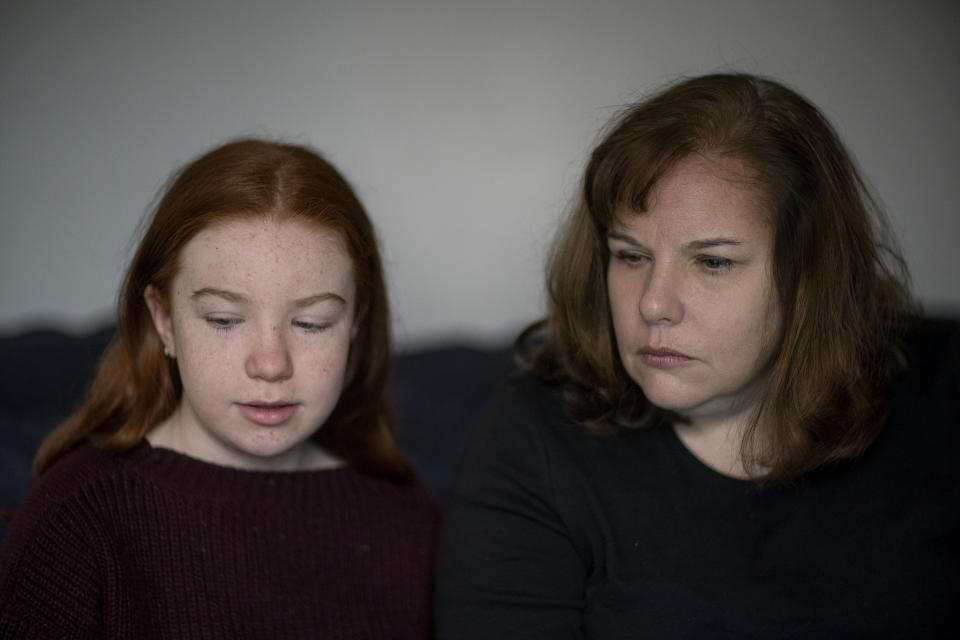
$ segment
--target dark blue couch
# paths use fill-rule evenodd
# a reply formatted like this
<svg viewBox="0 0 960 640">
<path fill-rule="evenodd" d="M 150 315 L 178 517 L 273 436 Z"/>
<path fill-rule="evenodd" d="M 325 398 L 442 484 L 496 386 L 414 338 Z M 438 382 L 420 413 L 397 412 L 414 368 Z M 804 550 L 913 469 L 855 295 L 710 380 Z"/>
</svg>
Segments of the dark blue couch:
<svg viewBox="0 0 960 640">
<path fill-rule="evenodd" d="M 452 478 L 461 445 L 469 427 L 493 390 L 514 368 L 508 348 L 484 350 L 459 345 L 426 348 L 395 355 L 388 392 L 396 410 L 396 434 L 400 445 L 441 501 Z M 91 379 L 100 355 L 112 335 L 112 328 L 77 335 L 48 330 L 38 330 L 0 338 L 0 509 L 13 510 L 28 489 L 30 464 L 39 442 L 78 402 Z M 6 527 L 0 522 L 0 536 Z"/>
</svg>

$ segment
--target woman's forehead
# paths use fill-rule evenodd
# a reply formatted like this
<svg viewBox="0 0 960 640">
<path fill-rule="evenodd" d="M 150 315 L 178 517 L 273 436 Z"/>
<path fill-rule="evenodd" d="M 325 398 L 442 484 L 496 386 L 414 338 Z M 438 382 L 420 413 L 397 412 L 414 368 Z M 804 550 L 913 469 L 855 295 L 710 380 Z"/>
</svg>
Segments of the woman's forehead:
<svg viewBox="0 0 960 640">
<path fill-rule="evenodd" d="M 745 230 L 758 227 L 764 232 L 768 231 L 769 219 L 764 193 L 751 173 L 740 163 L 693 155 L 677 163 L 660 178 L 650 191 L 642 210 L 623 203 L 615 209 L 610 225 L 614 230 L 650 226 L 655 220 L 658 225 L 668 224 L 672 228 L 684 229 L 692 233 L 702 231 Z"/>
</svg>

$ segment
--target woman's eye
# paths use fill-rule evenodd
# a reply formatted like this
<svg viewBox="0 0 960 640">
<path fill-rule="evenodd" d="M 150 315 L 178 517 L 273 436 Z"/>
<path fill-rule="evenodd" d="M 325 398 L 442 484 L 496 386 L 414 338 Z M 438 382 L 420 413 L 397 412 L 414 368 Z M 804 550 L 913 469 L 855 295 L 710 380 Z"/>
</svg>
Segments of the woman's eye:
<svg viewBox="0 0 960 640">
<path fill-rule="evenodd" d="M 628 251 L 620 251 L 615 254 L 618 260 L 629 265 L 635 265 L 642 262 L 647 258 L 644 254 Z"/>
<path fill-rule="evenodd" d="M 733 265 L 733 261 L 727 258 L 712 256 L 700 256 L 698 259 L 699 263 L 711 272 L 723 272 L 728 270 Z"/>
</svg>

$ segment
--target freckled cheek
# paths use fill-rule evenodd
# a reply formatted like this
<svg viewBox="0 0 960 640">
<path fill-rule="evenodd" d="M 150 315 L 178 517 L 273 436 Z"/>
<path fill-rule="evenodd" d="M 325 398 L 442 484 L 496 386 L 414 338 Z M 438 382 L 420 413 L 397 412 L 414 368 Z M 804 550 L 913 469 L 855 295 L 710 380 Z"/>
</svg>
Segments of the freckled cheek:
<svg viewBox="0 0 960 640">
<path fill-rule="evenodd" d="M 189 356 L 191 363 L 208 370 L 226 372 L 232 366 L 236 364 L 243 364 L 247 353 L 233 345 L 201 345 L 192 349 Z"/>
<path fill-rule="evenodd" d="M 210 339 L 202 334 L 183 332 L 178 343 L 176 360 L 182 380 L 196 389 L 202 388 L 211 390 L 226 386 L 232 387 L 238 375 L 242 375 L 246 359 L 244 351 L 236 341 Z"/>
<path fill-rule="evenodd" d="M 347 349 L 330 348 L 312 352 L 305 353 L 299 358 L 295 360 L 295 364 L 299 359 L 298 369 L 305 374 L 322 379 L 327 379 L 336 375 L 342 375 L 345 369 L 347 357 Z"/>
<path fill-rule="evenodd" d="M 211 391 L 229 384 L 230 377 L 229 372 L 236 367 L 231 366 L 232 362 L 230 358 L 225 358 L 223 353 L 219 353 L 212 351 L 204 351 L 193 349 L 178 354 L 177 363 L 182 381 L 185 387 L 190 387 L 196 391 L 206 390 Z"/>
</svg>

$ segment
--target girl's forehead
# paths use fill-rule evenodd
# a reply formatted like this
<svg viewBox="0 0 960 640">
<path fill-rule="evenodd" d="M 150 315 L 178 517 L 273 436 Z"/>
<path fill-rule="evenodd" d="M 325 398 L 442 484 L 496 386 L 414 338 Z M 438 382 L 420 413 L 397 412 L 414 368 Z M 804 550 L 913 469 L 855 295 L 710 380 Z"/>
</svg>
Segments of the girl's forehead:
<svg viewBox="0 0 960 640">
<path fill-rule="evenodd" d="M 323 238 L 325 242 L 333 242 L 342 245 L 341 234 L 332 228 L 312 223 L 300 218 L 273 216 L 275 215 L 261 215 L 257 216 L 238 216 L 217 222 L 202 229 L 189 241 L 188 246 L 198 240 L 208 246 L 225 243 L 240 244 L 276 244 L 295 247 L 314 242 L 318 238 Z"/>
<path fill-rule="evenodd" d="M 353 266 L 339 232 L 296 220 L 276 220 L 259 218 L 232 220 L 203 229 L 187 243 L 180 256 L 180 267 L 176 280 L 182 287 L 226 289 L 251 296 L 272 297 L 277 295 L 297 298 L 319 294 L 327 290 L 334 290 L 340 295 L 353 293 Z"/>
</svg>

